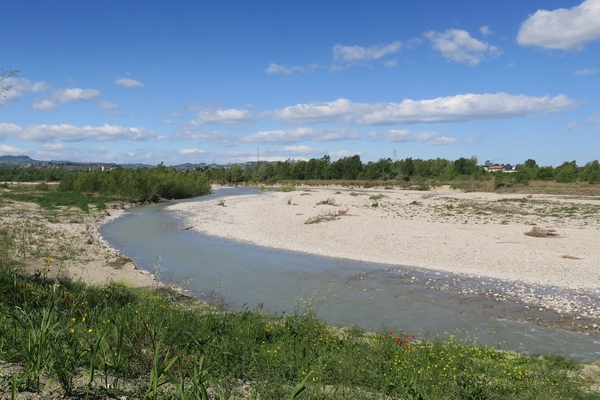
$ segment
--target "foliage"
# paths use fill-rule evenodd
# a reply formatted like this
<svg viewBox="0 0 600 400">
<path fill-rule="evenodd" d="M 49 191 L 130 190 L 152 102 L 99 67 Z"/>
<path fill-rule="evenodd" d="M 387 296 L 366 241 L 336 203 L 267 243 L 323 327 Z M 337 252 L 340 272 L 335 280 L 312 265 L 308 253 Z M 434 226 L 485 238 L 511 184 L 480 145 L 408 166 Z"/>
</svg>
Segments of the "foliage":
<svg viewBox="0 0 600 400">
<path fill-rule="evenodd" d="M 162 163 L 152 168 L 142 168 L 138 169 L 118 168 L 109 172 L 99 171 L 80 171 L 71 173 L 62 180 L 58 188 L 59 191 L 71 191 L 79 193 L 99 193 L 103 195 L 137 199 L 141 202 L 151 202 L 156 201 L 160 198 L 177 199 L 198 196 L 210 192 L 210 186 L 206 178 L 200 173 L 196 171 L 176 171 L 176 169 L 165 167 Z"/>
</svg>

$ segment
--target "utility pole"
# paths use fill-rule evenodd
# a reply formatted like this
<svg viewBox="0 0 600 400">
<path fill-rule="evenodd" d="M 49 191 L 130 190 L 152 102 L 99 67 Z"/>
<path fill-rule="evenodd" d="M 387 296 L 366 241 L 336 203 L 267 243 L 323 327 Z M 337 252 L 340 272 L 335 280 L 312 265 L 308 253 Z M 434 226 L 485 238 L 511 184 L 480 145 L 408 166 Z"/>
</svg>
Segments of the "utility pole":
<svg viewBox="0 0 600 400">
<path fill-rule="evenodd" d="M 394 163 L 396 161 L 397 153 L 396 149 L 394 149 L 392 153 L 393 157 L 393 158 Z"/>
</svg>

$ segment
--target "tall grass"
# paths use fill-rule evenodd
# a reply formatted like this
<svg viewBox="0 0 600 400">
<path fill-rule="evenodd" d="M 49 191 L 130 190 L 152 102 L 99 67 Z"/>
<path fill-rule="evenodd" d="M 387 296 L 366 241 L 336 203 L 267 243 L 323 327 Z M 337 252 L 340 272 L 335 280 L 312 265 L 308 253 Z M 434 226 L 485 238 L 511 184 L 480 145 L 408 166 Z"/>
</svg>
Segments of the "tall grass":
<svg viewBox="0 0 600 400">
<path fill-rule="evenodd" d="M 130 396 L 138 398 L 210 398 L 226 399 L 232 396 L 267 399 L 302 398 L 341 399 L 408 398 L 435 399 L 505 399 L 598 398 L 598 393 L 587 392 L 590 383 L 578 378 L 579 365 L 556 356 L 530 357 L 456 341 L 452 336 L 444 340 L 425 341 L 396 332 L 366 333 L 357 328 L 342 330 L 328 326 L 310 311 L 271 316 L 249 308 L 234 312 L 178 299 L 172 294 L 136 289 L 115 282 L 100 286 L 88 286 L 63 278 L 23 275 L 11 268 L 3 267 L 0 272 L 0 361 L 20 364 L 18 373 L 0 379 L 0 392 L 9 393 L 14 385 L 17 391 L 45 391 L 42 382 L 55 381 L 65 396 Z"/>
</svg>

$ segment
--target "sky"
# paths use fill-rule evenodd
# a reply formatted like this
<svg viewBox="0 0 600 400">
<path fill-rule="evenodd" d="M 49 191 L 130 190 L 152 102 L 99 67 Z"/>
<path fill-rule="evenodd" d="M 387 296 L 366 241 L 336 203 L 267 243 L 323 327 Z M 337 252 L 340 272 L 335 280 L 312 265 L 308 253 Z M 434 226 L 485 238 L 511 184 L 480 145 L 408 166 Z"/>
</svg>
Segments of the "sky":
<svg viewBox="0 0 600 400">
<path fill-rule="evenodd" d="M 333 160 L 358 154 L 364 162 L 387 158 L 455 159 L 476 156 L 480 162 L 519 164 L 532 157 L 540 165 L 555 165 L 574 160 L 580 165 L 600 158 L 600 0 L 507 0 L 502 2 L 421 0 L 417 1 L 204 1 L 20 1 L 4 3 L 0 28 L 0 69 L 21 71 L 1 84 L 12 86 L 0 100 L 0 155 L 28 155 L 35 159 L 176 165 L 182 163 L 227 163 L 319 158 L 328 155 Z"/>
</svg>

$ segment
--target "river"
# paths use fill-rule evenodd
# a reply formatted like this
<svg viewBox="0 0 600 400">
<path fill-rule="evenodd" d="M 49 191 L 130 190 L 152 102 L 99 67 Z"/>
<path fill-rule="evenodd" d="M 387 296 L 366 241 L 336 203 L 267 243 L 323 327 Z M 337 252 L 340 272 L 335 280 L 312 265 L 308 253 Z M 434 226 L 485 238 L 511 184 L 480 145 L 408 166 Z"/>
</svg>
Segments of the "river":
<svg viewBox="0 0 600 400">
<path fill-rule="evenodd" d="M 201 299 L 219 297 L 232 309 L 263 307 L 265 312 L 289 312 L 309 306 L 317 309 L 317 315 L 333 325 L 358 326 L 371 331 L 386 330 L 414 335 L 418 338 L 446 338 L 452 334 L 468 341 L 475 340 L 480 344 L 532 354 L 543 353 L 559 354 L 578 361 L 589 362 L 600 360 L 600 339 L 577 333 L 543 327 L 527 321 L 542 316 L 546 319 L 554 318 L 543 311 L 534 311 L 515 301 L 495 301 L 493 297 L 459 293 L 461 288 L 482 286 L 492 291 L 500 282 L 484 281 L 458 275 L 396 265 L 385 265 L 330 258 L 261 247 L 205 235 L 192 230 L 183 230 L 186 221 L 164 209 L 173 201 L 130 209 L 128 214 L 102 227 L 100 232 L 111 245 L 132 259 L 139 268 L 158 273 L 161 280 L 170 283 L 182 283 Z M 222 188 L 209 195 L 183 201 L 203 201 L 235 195 L 258 193 L 256 188 Z"/>
</svg>

